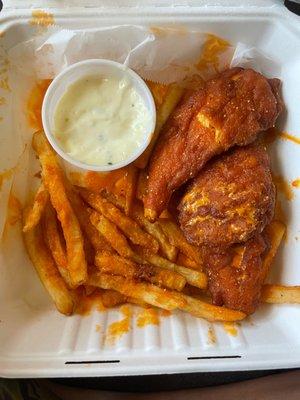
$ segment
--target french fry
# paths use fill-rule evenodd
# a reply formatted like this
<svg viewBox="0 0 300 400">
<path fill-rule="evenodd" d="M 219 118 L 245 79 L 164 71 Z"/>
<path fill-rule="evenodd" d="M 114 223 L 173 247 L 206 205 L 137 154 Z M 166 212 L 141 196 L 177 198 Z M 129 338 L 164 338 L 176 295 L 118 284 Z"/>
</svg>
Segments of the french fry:
<svg viewBox="0 0 300 400">
<path fill-rule="evenodd" d="M 67 268 L 67 258 L 65 246 L 63 242 L 59 228 L 57 218 L 54 210 L 51 204 L 47 204 L 44 214 L 42 218 L 42 227 L 44 235 L 45 242 L 48 246 L 51 252 L 53 258 L 61 275 L 68 286 L 72 289 L 72 282 L 70 281 L 70 277 L 69 272 Z"/>
<path fill-rule="evenodd" d="M 90 214 L 92 209 L 87 206 L 76 191 L 72 190 L 70 187 L 68 191 L 68 196 L 75 211 L 79 221 L 80 226 L 87 236 L 92 244 L 95 250 L 98 251 L 104 250 L 105 251 L 113 251 L 113 249 L 110 245 L 105 239 L 97 230 L 93 225 L 90 220 Z"/>
<path fill-rule="evenodd" d="M 202 267 L 202 266 L 199 267 L 195 261 L 191 259 L 181 252 L 179 252 L 176 263 L 179 265 L 181 265 L 187 268 L 198 270 L 200 269 L 201 271 Z"/>
<path fill-rule="evenodd" d="M 103 302 L 104 307 L 109 308 L 115 307 L 115 306 L 126 303 L 128 301 L 127 300 L 126 296 L 125 296 L 120 293 L 116 291 L 111 289 L 106 289 L 108 290 L 104 290 L 101 296 L 102 304 Z"/>
<path fill-rule="evenodd" d="M 265 280 L 268 274 L 273 260 L 277 252 L 283 237 L 286 229 L 284 224 L 282 222 L 275 220 L 273 220 L 270 225 L 266 228 L 266 232 L 268 236 L 270 243 L 270 248 L 269 250 L 264 258 L 262 267 L 263 269 L 264 280 Z"/>
<path fill-rule="evenodd" d="M 90 213 L 90 219 L 92 223 L 98 231 L 106 239 L 113 249 L 117 251 L 118 254 L 126 258 L 133 258 L 134 254 L 127 241 L 125 237 L 118 229 L 114 224 L 102 215 L 93 210 Z"/>
<path fill-rule="evenodd" d="M 193 286 L 203 289 L 207 287 L 207 276 L 202 272 L 190 269 L 173 263 L 168 260 L 161 257 L 155 254 L 149 254 L 146 252 L 142 252 L 138 254 L 148 262 L 158 267 L 167 269 L 167 270 L 176 272 L 186 279 L 187 283 Z"/>
<path fill-rule="evenodd" d="M 25 221 L 24 220 L 23 232 L 27 232 L 38 224 L 41 218 L 43 212 L 47 203 L 49 198 L 49 194 L 47 190 L 45 188 L 43 182 L 38 189 L 34 198 L 32 206 L 28 212 L 27 213 Z"/>
<path fill-rule="evenodd" d="M 85 201 L 93 208 L 107 218 L 112 222 L 135 244 L 145 247 L 155 254 L 159 248 L 158 242 L 150 235 L 142 230 L 137 223 L 127 216 L 121 212 L 118 208 L 98 194 L 90 192 L 85 189 L 80 189 L 80 192 Z"/>
<path fill-rule="evenodd" d="M 176 247 L 170 243 L 168 239 L 162 229 L 158 222 L 150 223 L 144 215 L 142 206 L 136 202 L 133 206 L 132 211 L 132 216 L 140 225 L 142 227 L 151 235 L 158 241 L 162 254 L 171 261 L 175 261 L 178 251 Z"/>
<path fill-rule="evenodd" d="M 54 302 L 58 311 L 66 315 L 72 314 L 74 306 L 74 302 L 72 296 L 59 272 L 51 255 L 43 239 L 40 223 L 37 226 L 24 233 L 24 239 L 28 254 L 37 272 L 42 283 Z"/>
<path fill-rule="evenodd" d="M 101 252 L 96 254 L 95 263 L 99 268 L 101 272 L 110 274 L 123 276 L 129 278 L 147 281 L 168 288 L 180 291 L 182 290 L 186 283 L 186 279 L 176 272 L 162 269 L 157 266 L 137 264 L 129 260 L 113 254 Z"/>
<path fill-rule="evenodd" d="M 94 293 L 97 289 L 96 287 L 88 285 L 84 285 L 85 292 L 86 296 L 88 296 Z"/>
<path fill-rule="evenodd" d="M 126 296 L 131 297 L 151 305 L 168 310 L 172 310 L 184 305 L 185 301 L 175 295 L 179 292 L 171 292 L 149 283 L 138 283 L 120 276 L 116 276 L 99 273 L 90 275 L 89 280 L 89 284 L 104 289 L 111 289 L 116 290 Z"/>
<path fill-rule="evenodd" d="M 188 243 L 181 230 L 172 220 L 168 219 L 159 219 L 158 222 L 171 243 L 179 249 L 183 253 L 189 258 L 196 262 L 201 271 L 203 265 L 201 253 L 198 248 Z"/>
<path fill-rule="evenodd" d="M 144 196 L 146 195 L 147 189 L 147 182 L 148 176 L 146 171 L 144 170 L 140 170 L 139 172 L 137 185 L 136 196 L 137 199 L 143 202 Z"/>
<path fill-rule="evenodd" d="M 68 266 L 72 286 L 76 287 L 85 282 L 87 278 L 87 267 L 83 245 L 83 238 L 79 223 L 69 201 L 64 184 L 64 178 L 63 173 L 57 161 L 55 154 L 51 148 L 42 130 L 33 134 L 33 147 L 39 158 L 42 168 L 42 176 L 44 184 L 49 193 L 51 202 L 57 213 L 58 218 L 61 224 L 66 243 Z"/>
<path fill-rule="evenodd" d="M 300 304 L 300 286 L 290 286 L 274 285 L 268 284 L 263 286 L 261 300 L 262 302 L 280 304 L 286 303 L 293 304 Z"/>
<path fill-rule="evenodd" d="M 143 169 L 147 166 L 150 157 L 153 149 L 163 126 L 176 106 L 180 100 L 183 94 L 184 88 L 179 87 L 175 84 L 170 85 L 168 92 L 163 102 L 159 107 L 157 111 L 156 120 L 156 126 L 150 143 L 147 148 L 139 158 L 135 162 L 135 164 L 138 168 Z"/>
<path fill-rule="evenodd" d="M 132 165 L 130 165 L 128 169 L 127 175 L 126 178 L 126 183 L 127 185 L 125 195 L 125 213 L 128 217 L 131 213 L 134 199 L 136 191 L 137 183 L 137 168 Z"/>
<path fill-rule="evenodd" d="M 197 317 L 204 318 L 210 321 L 238 321 L 243 319 L 247 316 L 242 312 L 212 305 L 210 304 L 183 294 L 180 292 L 171 291 L 166 289 L 163 290 L 153 284 L 141 283 L 137 283 L 131 280 L 126 279 L 120 276 L 114 276 L 100 273 L 96 273 L 89 277 L 89 284 L 105 289 L 113 289 L 118 291 L 126 296 L 135 298 L 151 305 L 168 310 L 180 309 L 189 313 Z"/>
</svg>

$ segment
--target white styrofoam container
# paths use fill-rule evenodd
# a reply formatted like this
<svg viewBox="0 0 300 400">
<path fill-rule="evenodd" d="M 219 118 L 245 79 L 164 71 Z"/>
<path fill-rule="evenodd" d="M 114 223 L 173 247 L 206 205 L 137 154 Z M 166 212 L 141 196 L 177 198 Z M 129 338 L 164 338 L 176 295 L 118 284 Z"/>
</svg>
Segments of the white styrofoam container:
<svg viewBox="0 0 300 400">
<path fill-rule="evenodd" d="M 221 324 L 214 324 L 177 312 L 168 317 L 162 318 L 158 326 L 150 325 L 142 329 L 137 327 L 133 317 L 130 332 L 111 346 L 104 341 L 105 330 L 110 323 L 121 318 L 117 309 L 102 313 L 96 311 L 87 317 L 74 316 L 65 318 L 55 310 L 38 280 L 28 259 L 20 258 L 17 247 L 23 245 L 21 240 L 11 246 L 11 257 L 5 265 L 0 257 L 0 375 L 6 377 L 57 377 L 130 375 L 263 369 L 300 367 L 300 307 L 291 305 L 273 306 L 262 306 L 252 317 L 241 324 L 236 337 L 228 335 Z M 230 1 L 222 2 L 183 0 L 175 2 L 158 1 L 154 7 L 152 1 L 143 1 L 144 7 L 137 7 L 138 1 L 112 2 L 102 1 L 99 8 L 99 1 L 84 2 L 90 7 L 83 8 L 80 1 L 73 1 L 74 8 L 57 8 L 57 1 L 33 1 L 29 4 L 38 9 L 46 2 L 58 25 L 69 28 L 88 28 L 117 24 L 181 25 L 214 33 L 234 43 L 240 41 L 258 48 L 282 64 L 283 95 L 288 111 L 280 121 L 282 128 L 295 135 L 300 135 L 300 19 L 286 11 L 280 1 L 263 0 L 234 2 Z M 296 239 L 300 230 L 300 191 L 295 190 L 293 202 L 282 201 L 288 217 L 288 235 L 273 270 L 272 281 L 288 284 L 300 284 L 300 271 L 298 263 L 300 256 L 300 244 Z M 6 1 L 6 7 L 0 16 L 0 31 L 6 31 L 0 45 L 6 49 L 32 36 L 36 30 L 28 23 L 31 17 L 31 10 L 24 8 L 24 1 Z M 271 148 L 273 168 L 275 173 L 279 172 L 289 181 L 300 177 L 300 147 L 288 141 L 278 140 Z M 7 280 L 5 272 L 10 267 L 17 276 L 19 269 L 27 270 L 27 279 L 18 286 Z M 10 296 L 4 297 L 1 293 L 1 287 L 11 288 Z M 0 159 L 0 171 L 10 163 L 7 159 Z M 215 332 L 216 341 L 209 340 L 208 330 Z M 9 138 L 2 138 L 0 125 L 0 140 L 9 142 Z M 101 325 L 101 332 L 96 331 L 96 325 Z M 61 2 L 62 6 L 66 7 L 66 2 Z"/>
</svg>

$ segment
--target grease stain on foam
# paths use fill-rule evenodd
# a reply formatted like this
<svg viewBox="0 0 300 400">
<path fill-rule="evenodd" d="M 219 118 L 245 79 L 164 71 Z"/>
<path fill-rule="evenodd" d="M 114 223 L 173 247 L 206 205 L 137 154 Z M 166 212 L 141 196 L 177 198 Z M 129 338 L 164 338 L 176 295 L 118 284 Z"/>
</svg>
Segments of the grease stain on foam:
<svg viewBox="0 0 300 400">
<path fill-rule="evenodd" d="M 101 325 L 100 324 L 96 324 L 95 330 L 97 331 L 95 332 L 100 332 L 101 330 Z"/>
<path fill-rule="evenodd" d="M 238 328 L 236 324 L 232 322 L 225 322 L 224 324 L 223 322 L 223 327 L 226 333 L 230 335 L 231 336 L 237 336 L 238 334 Z"/>
<path fill-rule="evenodd" d="M 8 77 L 4 77 L 3 79 L 0 79 L 0 89 L 6 90 L 7 91 L 11 91 L 10 85 L 9 84 Z"/>
<path fill-rule="evenodd" d="M 279 192 L 289 201 L 293 199 L 294 195 L 290 186 L 290 185 L 282 176 L 278 175 L 273 175 L 273 180 L 275 184 L 278 191 Z"/>
<path fill-rule="evenodd" d="M 207 340 L 208 344 L 213 345 L 215 345 L 217 341 L 215 331 L 213 326 L 211 324 L 208 329 L 207 336 Z"/>
<path fill-rule="evenodd" d="M 0 97 L 0 106 L 5 105 L 6 105 L 6 99 L 4 97 Z"/>
<path fill-rule="evenodd" d="M 32 13 L 32 17 L 30 21 L 29 22 L 30 25 L 39 27 L 43 27 L 43 28 L 51 26 L 55 24 L 55 22 L 53 14 L 46 12 L 42 10 L 33 10 Z"/>
<path fill-rule="evenodd" d="M 299 145 L 300 143 L 300 138 L 299 138 L 287 133 L 288 132 L 280 132 L 280 137 L 283 139 L 291 141 L 294 143 Z"/>
<path fill-rule="evenodd" d="M 4 181 L 10 179 L 13 175 L 15 171 L 15 168 L 11 168 L 11 169 L 6 170 L 1 173 L 0 174 L 0 191 L 2 187 Z"/>
<path fill-rule="evenodd" d="M 148 325 L 154 325 L 158 326 L 160 322 L 158 311 L 153 308 L 145 308 L 138 314 L 137 319 L 137 327 L 142 328 Z"/>
<path fill-rule="evenodd" d="M 201 54 L 199 59 L 195 66 L 199 71 L 204 71 L 210 69 L 208 68 L 213 68 L 215 72 L 219 72 L 220 64 L 220 57 L 230 46 L 229 42 L 215 35 L 211 34 L 207 34 L 207 38 L 203 46 Z"/>
<path fill-rule="evenodd" d="M 120 307 L 120 312 L 122 313 L 123 317 L 121 320 L 111 323 L 108 328 L 106 335 L 105 342 L 109 344 L 110 345 L 112 345 L 125 334 L 129 332 L 131 324 L 132 310 L 131 306 L 126 305 L 124 305 Z"/>
</svg>

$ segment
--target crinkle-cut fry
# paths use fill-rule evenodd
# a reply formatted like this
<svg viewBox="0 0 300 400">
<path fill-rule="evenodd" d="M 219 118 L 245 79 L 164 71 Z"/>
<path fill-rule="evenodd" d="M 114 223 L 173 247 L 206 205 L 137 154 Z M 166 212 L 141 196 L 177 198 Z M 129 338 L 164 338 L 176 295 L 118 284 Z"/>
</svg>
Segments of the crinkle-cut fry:
<svg viewBox="0 0 300 400">
<path fill-rule="evenodd" d="M 134 254 L 125 237 L 112 222 L 102 215 L 95 211 L 91 209 L 90 215 L 90 219 L 92 223 L 98 231 L 108 242 L 115 251 L 120 255 L 126 258 L 133 258 Z"/>
<path fill-rule="evenodd" d="M 175 84 L 170 85 L 170 86 L 166 96 L 162 104 L 158 108 L 156 116 L 156 126 L 150 143 L 147 148 L 139 158 L 135 162 L 135 164 L 138 168 L 143 169 L 147 166 L 150 157 L 153 149 L 158 138 L 162 128 L 165 123 L 183 95 L 184 89 L 180 87 Z"/>
<path fill-rule="evenodd" d="M 284 224 L 282 222 L 275 220 L 273 220 L 270 224 L 265 230 L 269 239 L 270 245 L 270 247 L 267 253 L 264 258 L 262 267 L 263 269 L 264 278 L 265 280 L 269 272 L 272 262 L 277 252 L 283 238 L 286 229 Z"/>
<path fill-rule="evenodd" d="M 114 205 L 106 200 L 99 194 L 87 191 L 86 189 L 80 189 L 80 192 L 85 201 L 93 208 L 107 218 L 112 222 L 135 244 L 139 245 L 148 249 L 155 254 L 159 248 L 158 242 L 150 235 L 142 230 L 138 224 L 135 221 L 128 217 Z"/>
<path fill-rule="evenodd" d="M 67 268 L 67 258 L 66 251 L 61 232 L 59 230 L 58 222 L 55 211 L 50 203 L 48 203 L 45 210 L 44 214 L 42 218 L 42 226 L 44 237 L 45 242 L 51 252 L 53 258 L 60 273 L 66 283 L 68 287 L 72 288 L 72 282 L 70 281 L 70 277 L 69 272 Z"/>
<path fill-rule="evenodd" d="M 139 172 L 137 184 L 136 197 L 139 200 L 143 202 L 144 196 L 146 195 L 147 191 L 147 187 L 148 175 L 146 171 L 144 170 L 140 170 Z"/>
<path fill-rule="evenodd" d="M 39 158 L 42 169 L 42 176 L 44 184 L 49 193 L 51 202 L 57 213 L 58 218 L 61 224 L 66 243 L 68 266 L 72 286 L 76 287 L 84 283 L 87 278 L 87 264 L 85 258 L 82 234 L 78 220 L 73 210 L 69 201 L 64 183 L 64 177 L 55 155 L 50 145 L 47 140 L 43 131 L 38 131 L 33 136 L 33 147 Z"/>
<path fill-rule="evenodd" d="M 267 284 L 263 286 L 262 291 L 261 300 L 262 302 L 280 304 L 300 304 L 300 286 L 287 286 Z"/>
<path fill-rule="evenodd" d="M 189 313 L 196 317 L 203 318 L 209 321 L 215 321 L 230 322 L 239 321 L 245 318 L 246 314 L 240 311 L 230 309 L 223 307 L 213 305 L 198 299 L 196 299 L 187 295 L 181 294 L 183 293 L 178 293 L 186 302 L 180 309 Z"/>
<path fill-rule="evenodd" d="M 156 222 L 152 223 L 147 220 L 144 215 L 142 206 L 136 202 L 135 202 L 132 209 L 132 216 L 144 229 L 146 231 L 156 239 L 160 245 L 160 249 L 163 255 L 171 261 L 175 261 L 177 256 L 178 250 L 174 245 L 170 243 L 167 237 L 163 231 L 160 225 Z"/>
<path fill-rule="evenodd" d="M 89 239 L 93 246 L 96 251 L 101 251 L 101 250 L 113 252 L 113 248 L 110 245 L 105 239 L 98 231 L 90 221 L 90 214 L 92 209 L 87 206 L 77 192 L 71 189 L 68 192 L 68 196 L 75 211 L 79 221 L 81 227 L 84 232 Z"/>
<path fill-rule="evenodd" d="M 242 312 L 222 307 L 216 306 L 183 294 L 182 293 L 160 288 L 152 284 L 144 283 L 138 283 L 119 276 L 115 276 L 99 273 L 97 273 L 90 276 L 89 281 L 90 284 L 105 289 L 113 289 L 118 291 L 126 296 L 135 298 L 151 305 L 154 306 L 171 311 L 171 310 L 178 309 L 185 311 L 197 317 L 204 318 L 210 321 L 222 321 L 227 322 L 243 320 L 247 316 Z"/>
<path fill-rule="evenodd" d="M 187 242 L 187 241 L 179 227 L 172 220 L 168 219 L 159 219 L 158 222 L 171 243 L 179 249 L 183 253 L 194 261 L 199 265 L 199 269 L 202 269 L 203 262 L 200 250 L 196 247 Z"/>
<path fill-rule="evenodd" d="M 107 308 L 112 308 L 118 305 L 123 304 L 127 302 L 127 297 L 115 290 L 110 289 L 106 289 L 105 291 L 104 289 L 101 295 L 102 304 Z"/>
<path fill-rule="evenodd" d="M 173 263 L 166 259 L 155 254 L 150 254 L 146 252 L 142 252 L 138 254 L 142 257 L 141 258 L 154 265 L 161 268 L 164 268 L 170 271 L 174 271 L 181 275 L 190 285 L 195 286 L 204 290 L 207 286 L 207 277 L 205 273 L 187 268 Z"/>
<path fill-rule="evenodd" d="M 142 264 L 138 264 L 132 261 L 119 256 L 104 252 L 96 253 L 95 262 L 96 266 L 98 266 L 101 272 L 110 274 L 123 276 L 129 278 L 140 280 L 144 280 L 170 289 L 181 291 L 184 287 L 186 283 L 186 279 L 176 272 L 174 271 L 165 270 L 155 266 Z"/>
<path fill-rule="evenodd" d="M 193 260 L 181 252 L 179 252 L 176 263 L 179 265 L 181 265 L 187 268 L 198 270 L 201 270 L 202 268 L 202 266 L 197 265 L 197 263 Z"/>
<path fill-rule="evenodd" d="M 39 276 L 39 277 L 45 288 L 54 302 L 58 311 L 66 315 L 72 314 L 74 306 L 73 298 L 57 268 L 51 254 L 44 241 L 40 224 L 39 224 L 32 229 L 24 233 L 24 240 L 27 250 L 29 256 Z"/>
<path fill-rule="evenodd" d="M 119 276 L 115 276 L 101 273 L 91 274 L 89 278 L 89 284 L 104 289 L 112 289 L 117 291 L 128 297 L 137 299 L 151 305 L 171 311 L 182 306 L 184 306 L 185 300 L 177 296 L 180 292 L 172 292 L 149 283 L 136 282 L 132 280 Z"/>
<path fill-rule="evenodd" d="M 42 183 L 38 189 L 34 198 L 33 203 L 31 207 L 27 213 L 25 221 L 24 220 L 23 232 L 27 232 L 38 224 L 40 220 L 47 203 L 49 198 L 49 194 L 45 187 L 43 183 Z"/>
</svg>

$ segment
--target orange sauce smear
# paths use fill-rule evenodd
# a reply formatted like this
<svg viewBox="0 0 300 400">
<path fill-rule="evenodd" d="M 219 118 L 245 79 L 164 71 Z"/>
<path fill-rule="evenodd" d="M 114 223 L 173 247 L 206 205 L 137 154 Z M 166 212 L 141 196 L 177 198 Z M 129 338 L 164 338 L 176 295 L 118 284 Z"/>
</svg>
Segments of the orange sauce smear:
<svg viewBox="0 0 300 400">
<path fill-rule="evenodd" d="M 132 313 L 131 307 L 127 305 L 122 305 L 124 306 L 121 306 L 120 310 L 124 317 L 121 320 L 111 323 L 108 329 L 106 340 L 110 345 L 114 344 L 116 340 L 120 338 L 129 331 L 130 327 L 130 324 Z"/>
<path fill-rule="evenodd" d="M 49 80 L 42 80 L 38 81 L 31 91 L 28 98 L 27 103 L 27 119 L 30 126 L 35 129 L 42 129 L 42 123 L 41 112 L 43 100 L 47 89 L 50 84 L 52 80 L 48 79 Z"/>
<path fill-rule="evenodd" d="M 226 332 L 227 333 L 232 336 L 237 336 L 238 334 L 238 330 L 236 324 L 231 322 L 225 322 L 224 324 L 223 322 L 223 327 Z"/>
<path fill-rule="evenodd" d="M 278 191 L 279 192 L 283 194 L 286 199 L 290 201 L 291 200 L 293 199 L 294 195 L 290 186 L 289 183 L 284 180 L 284 178 L 278 175 L 273 175 L 273 180 L 275 184 Z"/>
<path fill-rule="evenodd" d="M 300 178 L 297 179 L 293 181 L 292 182 L 292 186 L 296 188 L 299 188 L 300 186 Z"/>
<path fill-rule="evenodd" d="M 32 13 L 32 17 L 29 23 L 29 24 L 33 26 L 44 27 L 48 27 L 54 25 L 55 21 L 53 15 L 53 14 L 46 12 L 42 10 L 33 10 Z"/>
<path fill-rule="evenodd" d="M 15 169 L 14 168 L 10 168 L 12 169 L 9 169 L 1 173 L 0 174 L 0 191 L 4 181 L 11 178 L 13 175 Z"/>
<path fill-rule="evenodd" d="M 14 225 L 19 221 L 22 219 L 22 207 L 20 202 L 17 198 L 17 197 L 12 194 L 11 193 L 9 198 L 8 205 L 8 217 L 6 222 L 10 225 Z"/>
<path fill-rule="evenodd" d="M 200 71 L 206 70 L 210 67 L 214 68 L 215 72 L 219 72 L 219 56 L 223 53 L 230 47 L 230 43 L 227 41 L 212 34 L 208 34 L 207 39 L 203 46 L 199 61 L 196 64 L 196 68 Z"/>
<path fill-rule="evenodd" d="M 148 308 L 143 310 L 138 314 L 137 319 L 137 326 L 140 328 L 142 328 L 148 325 L 159 325 L 160 320 L 159 319 L 158 311 L 152 308 Z"/>
<path fill-rule="evenodd" d="M 4 77 L 6 78 L 0 79 L 0 89 L 6 90 L 7 91 L 11 91 L 8 80 L 8 77 Z"/>
</svg>

